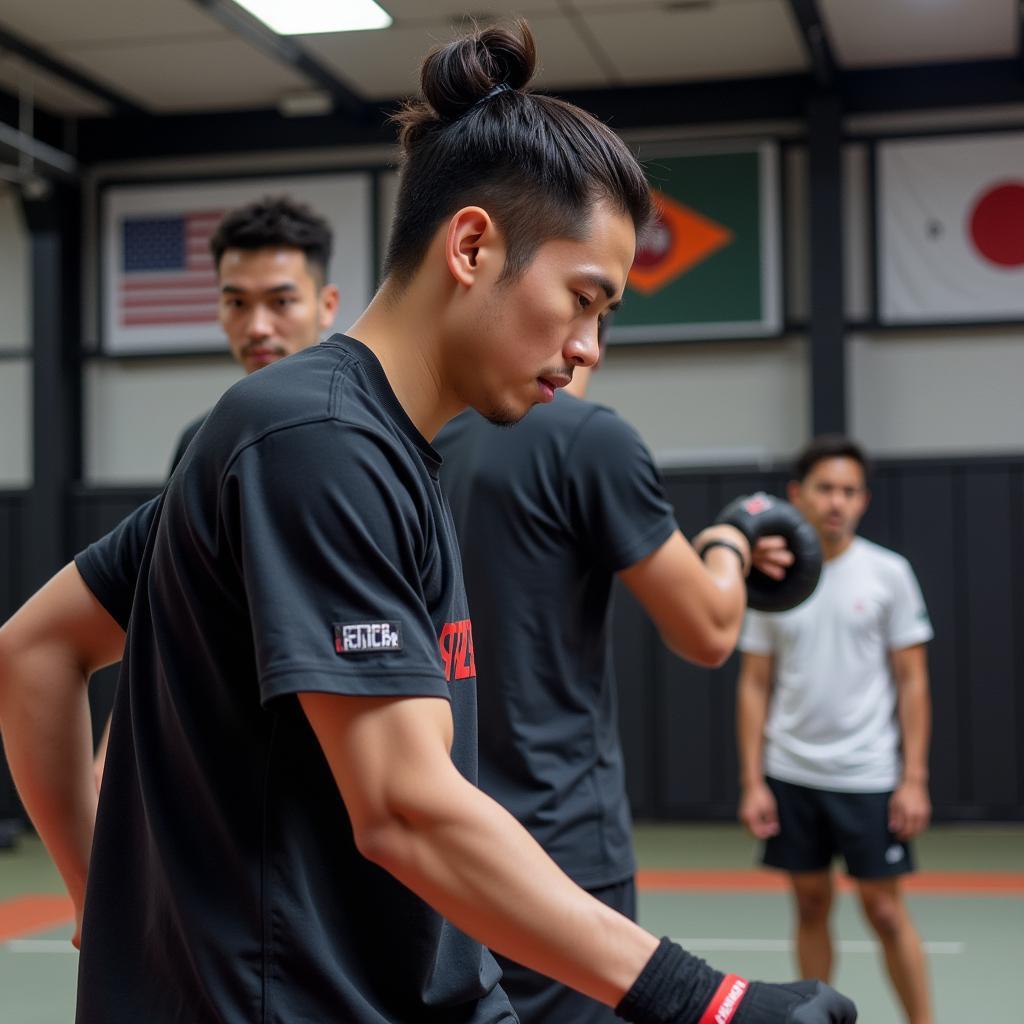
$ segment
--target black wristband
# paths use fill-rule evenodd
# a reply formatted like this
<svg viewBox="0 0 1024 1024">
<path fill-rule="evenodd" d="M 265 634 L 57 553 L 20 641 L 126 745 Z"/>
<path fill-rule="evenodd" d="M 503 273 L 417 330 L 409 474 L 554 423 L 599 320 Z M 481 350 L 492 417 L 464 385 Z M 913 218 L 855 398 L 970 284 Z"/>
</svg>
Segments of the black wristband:
<svg viewBox="0 0 1024 1024">
<path fill-rule="evenodd" d="M 717 547 L 723 547 L 735 553 L 740 560 L 741 572 L 745 574 L 747 569 L 747 559 L 737 545 L 723 539 L 712 539 L 701 545 L 697 553 L 699 557 L 703 560 L 706 552 L 712 548 Z"/>
<path fill-rule="evenodd" d="M 633 1024 L 697 1024 L 724 976 L 668 938 L 662 938 L 658 947 L 632 986 L 615 1009 L 616 1015 Z"/>
</svg>

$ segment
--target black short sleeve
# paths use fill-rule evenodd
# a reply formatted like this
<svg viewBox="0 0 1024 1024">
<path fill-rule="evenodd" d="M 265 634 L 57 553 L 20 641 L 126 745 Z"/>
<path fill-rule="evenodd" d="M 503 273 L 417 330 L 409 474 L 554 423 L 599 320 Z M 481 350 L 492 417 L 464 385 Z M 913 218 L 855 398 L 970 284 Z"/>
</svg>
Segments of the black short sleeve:
<svg viewBox="0 0 1024 1024">
<path fill-rule="evenodd" d="M 594 560 L 616 572 L 633 565 L 657 549 L 677 527 L 672 507 L 665 496 L 661 480 L 649 451 L 634 428 L 610 410 L 598 407 L 579 429 L 568 455 L 568 508 L 576 536 L 586 544 Z"/>
<path fill-rule="evenodd" d="M 190 423 L 184 428 L 179 436 L 170 464 L 168 475 L 172 474 L 183 457 L 191 442 L 205 421 L 208 413 L 199 417 Z"/>
<path fill-rule="evenodd" d="M 388 437 L 327 420 L 280 429 L 246 448 L 226 474 L 222 489 L 222 512 L 240 570 L 252 624 L 258 678 L 263 702 L 285 693 L 320 691 L 366 696 L 401 695 L 449 696 L 422 580 L 425 561 L 433 557 L 435 545 L 422 489 L 402 478 L 403 459 Z M 338 472 L 324 472 L 324 465 L 338 466 Z"/>
<path fill-rule="evenodd" d="M 143 554 L 152 525 L 157 516 L 162 497 L 158 494 L 125 518 L 110 532 L 75 556 L 74 561 L 85 583 L 105 609 L 123 628 L 127 629 Z"/>
</svg>

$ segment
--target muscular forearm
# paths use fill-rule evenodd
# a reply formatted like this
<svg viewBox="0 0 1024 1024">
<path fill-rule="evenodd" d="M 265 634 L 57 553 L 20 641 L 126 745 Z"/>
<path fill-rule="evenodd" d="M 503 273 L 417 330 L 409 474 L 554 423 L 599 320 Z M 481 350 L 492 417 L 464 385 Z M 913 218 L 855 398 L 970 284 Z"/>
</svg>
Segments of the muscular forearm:
<svg viewBox="0 0 1024 1024">
<path fill-rule="evenodd" d="M 96 793 L 92 770 L 92 737 L 85 677 L 79 667 L 54 651 L 38 650 L 25 654 L 0 658 L 0 723 L 6 755 L 17 790 L 32 821 L 61 874 L 72 898 L 80 905 L 83 897 L 96 810 Z"/>
<path fill-rule="evenodd" d="M 732 653 L 738 638 L 745 606 L 746 594 L 741 564 L 735 553 L 725 548 L 711 548 L 703 564 L 680 534 L 676 533 L 655 556 L 623 572 L 622 579 L 641 601 L 657 626 L 662 640 L 675 654 L 703 665 L 718 666 Z"/>
<path fill-rule="evenodd" d="M 717 546 L 708 551 L 704 559 L 708 584 L 706 588 L 705 606 L 709 627 L 728 637 L 730 652 L 738 640 L 746 604 L 746 589 L 741 564 L 734 552 Z"/>
<path fill-rule="evenodd" d="M 426 772 L 408 811 L 357 835 L 362 852 L 388 870 L 462 930 L 507 957 L 553 977 L 609 1005 L 617 1004 L 656 948 L 656 940 L 632 922 L 602 904 L 571 882 L 510 814 L 470 784 L 451 765 Z"/>
</svg>

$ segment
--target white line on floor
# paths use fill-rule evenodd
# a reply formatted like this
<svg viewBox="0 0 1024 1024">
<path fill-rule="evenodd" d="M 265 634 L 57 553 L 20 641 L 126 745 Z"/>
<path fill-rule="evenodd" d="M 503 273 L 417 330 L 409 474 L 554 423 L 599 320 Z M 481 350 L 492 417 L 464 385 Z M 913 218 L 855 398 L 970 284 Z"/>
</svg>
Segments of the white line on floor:
<svg viewBox="0 0 1024 1024">
<path fill-rule="evenodd" d="M 44 953 L 48 954 L 73 953 L 79 952 L 72 945 L 69 939 L 14 939 L 4 944 L 3 948 L 12 953 Z"/>
<path fill-rule="evenodd" d="M 674 940 L 686 949 L 698 951 L 769 952 L 791 953 L 793 949 L 793 941 L 788 939 L 720 938 L 679 938 Z M 880 948 L 878 942 L 861 940 L 843 940 L 835 944 L 839 953 L 859 954 L 877 954 Z M 966 950 L 965 942 L 923 942 L 925 952 L 932 955 L 960 955 Z"/>
</svg>

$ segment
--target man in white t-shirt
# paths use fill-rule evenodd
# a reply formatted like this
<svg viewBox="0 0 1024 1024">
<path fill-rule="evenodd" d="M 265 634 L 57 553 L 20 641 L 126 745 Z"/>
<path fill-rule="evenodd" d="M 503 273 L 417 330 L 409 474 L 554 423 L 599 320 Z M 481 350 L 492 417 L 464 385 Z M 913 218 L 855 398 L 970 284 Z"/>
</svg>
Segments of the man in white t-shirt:
<svg viewBox="0 0 1024 1024">
<path fill-rule="evenodd" d="M 842 853 L 867 917 L 882 944 L 889 974 L 910 1024 L 933 1024 L 923 946 L 903 900 L 898 878 L 913 869 L 909 840 L 926 828 L 931 810 L 927 786 L 930 707 L 925 644 L 934 636 L 918 583 L 906 558 L 855 535 L 868 503 L 867 460 L 859 446 L 843 436 L 817 438 L 800 456 L 787 495 L 818 532 L 824 554 L 823 576 L 813 596 L 794 610 L 774 615 L 748 611 L 739 645 L 743 657 L 738 686 L 738 736 L 742 787 L 739 818 L 764 845 L 763 864 L 789 872 L 797 909 L 797 957 L 802 976 L 830 980 L 833 958 L 829 921 L 833 891 L 831 860 Z"/>
</svg>

